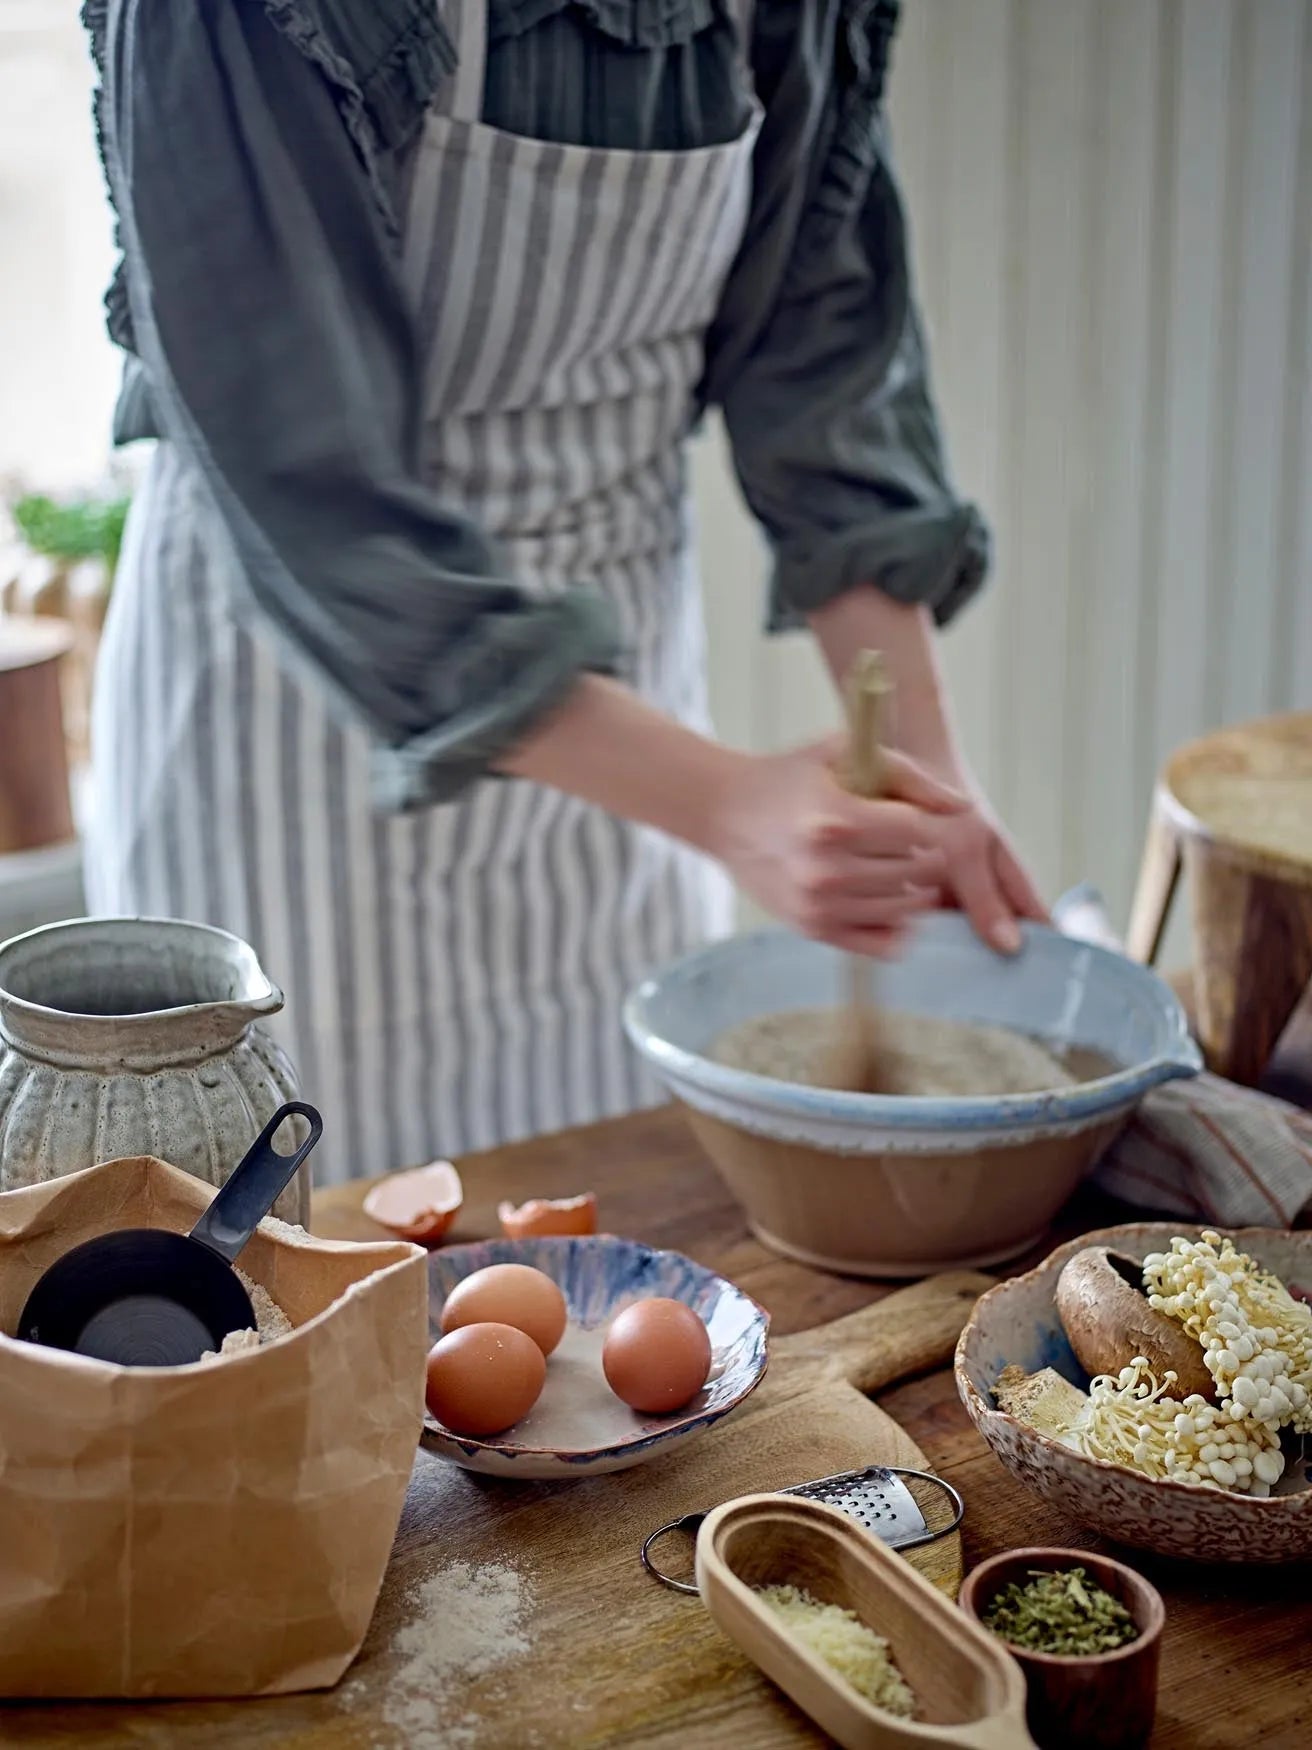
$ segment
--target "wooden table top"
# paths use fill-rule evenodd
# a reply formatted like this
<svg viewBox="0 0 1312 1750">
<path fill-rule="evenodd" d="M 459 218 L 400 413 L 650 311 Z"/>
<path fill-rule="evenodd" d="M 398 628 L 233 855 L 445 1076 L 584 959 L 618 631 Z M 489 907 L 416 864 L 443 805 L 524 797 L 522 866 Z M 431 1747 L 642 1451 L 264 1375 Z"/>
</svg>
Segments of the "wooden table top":
<svg viewBox="0 0 1312 1750">
<path fill-rule="evenodd" d="M 770 1309 L 775 1335 L 813 1327 L 881 1298 L 881 1285 L 830 1276 L 769 1255 L 747 1232 L 740 1212 L 674 1112 L 665 1110 L 500 1150 L 461 1164 L 467 1201 L 450 1239 L 457 1242 L 494 1233 L 497 1200 L 597 1191 L 604 1229 L 682 1251 L 732 1279 Z M 1267 1750 L 1302 1750 L 1312 1739 L 1312 1666 L 1306 1655 L 1312 1620 L 1305 1569 L 1197 1568 L 1134 1555 L 1130 1558 L 1164 1593 L 1168 1614 L 1154 1750 L 1208 1750 L 1261 1743 Z M 315 1697 L 224 1704 L 28 1706 L 0 1708 L 0 1743 L 8 1745 L 219 1746 L 368 1747 L 393 1741 L 364 1718 L 346 1734 L 315 1730 Z M 881 1395 L 880 1403 L 914 1438 L 939 1473 L 957 1485 L 968 1505 L 963 1531 L 966 1569 L 998 1551 L 1038 1543 L 1098 1549 L 1106 1546 L 1016 1484 L 975 1432 L 959 1402 L 950 1370 L 941 1370 Z M 317 1194 L 312 1226 L 326 1238 L 375 1238 L 379 1230 L 361 1213 L 362 1183 Z M 1083 1193 L 1064 1218 L 1060 1238 L 1127 1217 L 1125 1211 L 1094 1193 Z M 399 1541 L 409 1546 L 432 1534 L 408 1507 Z"/>
<path fill-rule="evenodd" d="M 887 1287 L 814 1271 L 769 1253 L 748 1233 L 741 1213 L 676 1113 L 666 1110 L 495 1152 L 462 1167 L 467 1201 L 452 1240 L 494 1233 L 495 1202 L 596 1190 L 604 1228 L 683 1252 L 735 1281 L 769 1309 L 775 1335 L 819 1325 L 878 1298 Z M 1128 1558 L 1160 1589 L 1168 1610 L 1154 1750 L 1203 1750 L 1261 1743 L 1268 1750 L 1304 1750 L 1312 1740 L 1312 1667 L 1306 1655 L 1312 1615 L 1305 1569 L 1247 1569 L 1229 1564 L 1205 1570 L 1136 1554 Z M 944 1369 L 880 1395 L 880 1404 L 911 1434 L 938 1473 L 954 1483 L 968 1503 L 963 1535 L 966 1570 L 995 1553 L 1029 1544 L 1062 1545 L 1124 1555 L 1019 1486 L 966 1418 L 950 1370 Z M 359 1212 L 359 1186 L 319 1194 L 314 1227 L 325 1236 L 357 1237 L 378 1232 Z M 1052 1242 L 1138 1215 L 1090 1189 L 1070 1205 Z M 1012 1266 L 1018 1272 L 1046 1256 L 1047 1245 Z"/>
</svg>

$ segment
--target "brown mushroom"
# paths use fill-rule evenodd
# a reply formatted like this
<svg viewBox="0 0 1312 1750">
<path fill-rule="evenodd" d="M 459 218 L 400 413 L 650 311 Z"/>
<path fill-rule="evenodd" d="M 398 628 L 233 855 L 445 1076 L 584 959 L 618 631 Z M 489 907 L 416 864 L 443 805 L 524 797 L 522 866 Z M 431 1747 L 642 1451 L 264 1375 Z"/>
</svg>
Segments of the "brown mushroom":
<svg viewBox="0 0 1312 1750">
<path fill-rule="evenodd" d="M 1074 1354 L 1090 1375 L 1116 1374 L 1133 1359 L 1142 1355 L 1159 1381 L 1168 1369 L 1177 1375 L 1170 1394 L 1180 1401 L 1196 1393 L 1210 1402 L 1216 1401 L 1215 1383 L 1205 1364 L 1203 1349 L 1176 1321 L 1152 1308 L 1141 1289 L 1142 1269 L 1135 1261 L 1103 1247 L 1090 1247 L 1074 1255 L 1061 1270 L 1055 1294 L 1056 1308 Z"/>
</svg>

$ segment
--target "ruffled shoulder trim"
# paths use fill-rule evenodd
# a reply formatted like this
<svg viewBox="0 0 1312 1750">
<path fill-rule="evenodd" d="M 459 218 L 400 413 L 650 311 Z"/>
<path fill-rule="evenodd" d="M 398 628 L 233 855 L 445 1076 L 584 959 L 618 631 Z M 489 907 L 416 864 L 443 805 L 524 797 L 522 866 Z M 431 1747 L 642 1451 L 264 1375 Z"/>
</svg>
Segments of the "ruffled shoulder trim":
<svg viewBox="0 0 1312 1750">
<path fill-rule="evenodd" d="M 383 156 L 400 148 L 417 130 L 439 83 L 456 65 L 455 50 L 435 0 L 395 0 L 368 19 L 374 42 L 381 33 L 384 46 L 381 56 L 353 42 L 348 29 L 349 13 L 316 0 L 261 0 L 268 19 L 327 80 L 365 168 L 379 212 L 391 237 L 399 237 L 399 224 L 382 166 Z M 113 208 L 113 181 L 107 159 L 104 85 L 111 0 L 83 0 L 81 19 L 88 36 L 96 78 L 93 106 L 97 143 Z M 110 338 L 128 353 L 136 352 L 117 214 L 114 223 L 115 268 L 104 300 Z"/>
<path fill-rule="evenodd" d="M 493 41 L 524 34 L 554 16 L 570 10 L 578 12 L 603 33 L 629 48 L 658 49 L 682 45 L 710 26 L 722 12 L 726 0 L 489 0 L 489 38 Z"/>
<path fill-rule="evenodd" d="M 837 39 L 834 75 L 835 117 L 831 144 L 814 200 L 816 244 L 822 247 L 833 223 L 845 221 L 863 203 L 882 150 L 881 114 L 893 39 L 899 22 L 899 0 L 846 0 Z"/>
<path fill-rule="evenodd" d="M 107 327 L 111 340 L 126 351 L 135 352 L 132 322 L 127 293 L 120 228 L 107 173 L 106 156 L 103 77 L 107 44 L 109 0 L 84 0 L 81 15 L 82 24 L 87 33 L 96 77 L 93 99 L 93 114 L 97 146 L 109 193 L 111 210 L 114 214 L 113 241 L 116 257 L 111 280 L 104 299 Z"/>
<path fill-rule="evenodd" d="M 348 39 L 344 26 L 333 29 L 334 9 L 300 0 L 261 0 L 270 22 L 322 73 L 334 91 L 343 120 L 364 163 L 381 214 L 392 237 L 399 236 L 399 224 L 380 162 L 382 156 L 403 146 L 417 130 L 441 79 L 454 69 L 458 57 L 435 0 L 392 8 L 399 24 L 396 33 L 380 58 L 362 67 L 363 56 Z"/>
</svg>

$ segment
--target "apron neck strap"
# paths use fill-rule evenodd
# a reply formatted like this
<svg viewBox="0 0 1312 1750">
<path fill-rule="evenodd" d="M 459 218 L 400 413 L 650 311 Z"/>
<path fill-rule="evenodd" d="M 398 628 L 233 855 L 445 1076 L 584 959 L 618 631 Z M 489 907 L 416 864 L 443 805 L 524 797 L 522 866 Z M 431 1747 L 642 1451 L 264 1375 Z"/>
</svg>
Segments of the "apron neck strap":
<svg viewBox="0 0 1312 1750">
<path fill-rule="evenodd" d="M 444 17 L 455 43 L 458 62 L 440 110 L 453 120 L 471 122 L 481 121 L 484 105 L 487 47 L 487 0 L 444 0 Z"/>
</svg>

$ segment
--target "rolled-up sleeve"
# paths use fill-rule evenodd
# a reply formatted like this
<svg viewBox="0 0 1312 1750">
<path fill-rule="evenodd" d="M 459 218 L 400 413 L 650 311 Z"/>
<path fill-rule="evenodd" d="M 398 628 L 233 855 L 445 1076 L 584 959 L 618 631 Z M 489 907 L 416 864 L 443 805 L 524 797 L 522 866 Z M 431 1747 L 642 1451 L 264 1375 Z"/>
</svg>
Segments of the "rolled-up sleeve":
<svg viewBox="0 0 1312 1750">
<path fill-rule="evenodd" d="M 421 366 L 395 254 L 364 166 L 326 82 L 259 5 L 222 0 L 123 0 L 109 9 L 101 119 L 107 169 L 121 229 L 132 329 L 157 430 L 195 461 L 231 534 L 253 606 L 374 740 L 377 801 L 396 810 L 444 800 L 485 771 L 565 696 L 583 669 L 611 670 L 618 657 L 615 626 L 606 602 L 584 590 L 538 599 L 519 588 L 484 531 L 442 504 L 417 473 Z"/>
<path fill-rule="evenodd" d="M 979 589 L 989 566 L 989 535 L 981 516 L 953 487 L 932 394 L 924 335 L 914 296 L 905 213 L 893 170 L 882 100 L 883 43 L 877 39 L 883 8 L 826 0 L 804 7 L 766 2 L 759 9 L 754 60 L 767 115 L 757 152 L 755 214 L 717 332 L 718 390 L 744 494 L 771 542 L 775 560 L 769 622 L 774 631 L 795 626 L 826 602 L 860 584 L 874 584 L 896 600 L 927 604 L 942 625 Z M 788 256 L 778 262 L 774 302 L 753 324 L 751 290 L 783 232 Z M 736 347 L 728 327 L 747 321 L 752 333 Z"/>
</svg>

